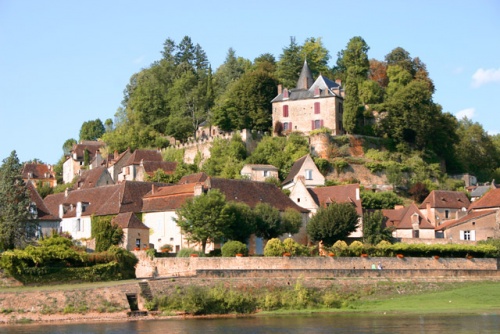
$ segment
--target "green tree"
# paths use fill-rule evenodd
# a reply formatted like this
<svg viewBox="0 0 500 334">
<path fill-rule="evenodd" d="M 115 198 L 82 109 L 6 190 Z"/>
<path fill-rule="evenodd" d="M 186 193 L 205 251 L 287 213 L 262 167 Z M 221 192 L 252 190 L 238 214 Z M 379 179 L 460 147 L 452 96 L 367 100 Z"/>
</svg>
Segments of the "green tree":
<svg viewBox="0 0 500 334">
<path fill-rule="evenodd" d="M 322 240 L 324 244 L 330 246 L 338 240 L 345 240 L 349 235 L 351 233 L 355 231 L 358 225 L 358 216 L 355 208 L 349 203 L 333 203 L 327 207 L 323 207 L 318 210 L 316 214 L 312 217 L 307 226 L 307 232 L 312 241 L 318 242 Z"/>
<path fill-rule="evenodd" d="M 295 37 L 290 37 L 290 43 L 287 47 L 283 48 L 283 53 L 281 54 L 277 63 L 276 75 L 278 80 L 284 87 L 291 88 L 295 88 L 304 62 L 303 56 L 301 52 L 302 47 L 296 43 Z"/>
<path fill-rule="evenodd" d="M 253 210 L 256 217 L 256 228 L 255 235 L 266 240 L 278 237 L 286 233 L 294 234 L 298 232 L 302 222 L 299 213 L 286 210 L 282 215 L 279 210 L 266 203 L 258 203 Z"/>
<path fill-rule="evenodd" d="M 361 200 L 363 209 L 371 209 L 375 210 L 384 209 L 394 209 L 395 205 L 403 205 L 403 200 L 398 195 L 391 191 L 377 192 L 365 191 L 361 191 Z"/>
<path fill-rule="evenodd" d="M 30 203 L 28 191 L 21 175 L 22 166 L 17 157 L 16 151 L 12 151 L 9 157 L 5 159 L 0 167 L 0 248 L 4 250 L 24 247 L 28 241 L 28 237 L 33 236 L 36 228 L 36 223 L 29 214 Z"/>
<path fill-rule="evenodd" d="M 78 143 L 77 142 L 75 139 L 71 138 L 65 141 L 62 147 L 64 156 L 66 156 L 70 154 L 71 150 L 72 150 L 74 145 Z"/>
<path fill-rule="evenodd" d="M 234 179 L 240 177 L 240 172 L 247 154 L 245 145 L 242 141 L 239 135 L 235 134 L 230 140 L 217 138 L 214 141 L 210 150 L 210 158 L 206 160 L 201 169 L 210 176 L 217 176 Z"/>
<path fill-rule="evenodd" d="M 363 241 L 368 244 L 375 245 L 384 240 L 389 242 L 392 241 L 392 231 L 388 228 L 384 228 L 384 216 L 380 210 L 377 210 L 373 212 L 368 212 L 363 215 Z"/>
<path fill-rule="evenodd" d="M 254 213 L 249 206 L 243 203 L 235 202 L 228 202 L 224 209 L 224 214 L 228 216 L 229 225 L 225 233 L 224 237 L 230 240 L 234 240 L 239 241 L 243 243 L 247 242 L 250 235 L 254 233 L 256 229 L 256 218 Z"/>
<path fill-rule="evenodd" d="M 178 218 L 175 220 L 181 229 L 187 236 L 188 240 L 200 243 L 202 247 L 202 251 L 205 252 L 206 246 L 208 240 L 214 241 L 225 236 L 229 223 L 228 217 L 224 209 L 226 204 L 224 195 L 216 189 L 212 189 L 207 193 L 188 199 L 177 211 Z"/>
<path fill-rule="evenodd" d="M 105 129 L 104 125 L 100 119 L 95 119 L 97 120 L 91 120 L 83 123 L 80 130 L 80 140 L 92 140 L 94 141 L 102 137 L 102 135 L 106 132 Z"/>
</svg>

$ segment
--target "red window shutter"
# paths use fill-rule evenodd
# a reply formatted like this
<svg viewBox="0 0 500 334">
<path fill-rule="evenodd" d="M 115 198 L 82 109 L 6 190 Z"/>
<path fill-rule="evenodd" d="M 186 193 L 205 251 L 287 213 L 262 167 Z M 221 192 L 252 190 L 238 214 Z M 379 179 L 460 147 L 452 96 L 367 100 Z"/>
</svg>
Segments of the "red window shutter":
<svg viewBox="0 0 500 334">
<path fill-rule="evenodd" d="M 320 104 L 319 102 L 315 102 L 314 105 L 314 112 L 315 114 L 319 114 L 320 112 Z"/>
<path fill-rule="evenodd" d="M 289 112 L 288 105 L 283 105 L 283 117 L 287 117 L 289 116 Z"/>
<path fill-rule="evenodd" d="M 292 126 L 292 122 L 289 122 L 289 131 L 292 131 L 293 130 Z"/>
<path fill-rule="evenodd" d="M 314 125 L 315 127 L 315 121 L 314 120 L 310 121 L 312 122 L 312 128 L 310 129 L 314 130 L 315 129 Z"/>
</svg>

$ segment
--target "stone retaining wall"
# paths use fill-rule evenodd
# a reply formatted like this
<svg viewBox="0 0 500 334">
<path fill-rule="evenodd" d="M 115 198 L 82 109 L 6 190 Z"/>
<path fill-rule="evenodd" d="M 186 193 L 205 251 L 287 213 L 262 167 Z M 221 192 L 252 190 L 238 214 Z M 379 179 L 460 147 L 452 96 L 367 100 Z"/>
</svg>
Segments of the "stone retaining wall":
<svg viewBox="0 0 500 334">
<path fill-rule="evenodd" d="M 437 259 L 431 258 L 414 258 L 406 257 L 401 259 L 397 258 L 377 257 L 360 258 L 356 257 L 243 257 L 227 258 L 223 257 L 207 258 L 202 257 L 180 258 L 155 258 L 151 259 L 143 252 L 136 252 L 139 262 L 136 267 L 136 277 L 141 278 L 183 276 L 194 276 L 199 271 L 245 271 L 249 273 L 253 271 L 274 270 L 288 270 L 301 271 L 305 273 L 312 270 L 358 270 L 370 270 L 380 263 L 385 270 L 425 271 L 429 275 L 438 275 L 438 271 L 454 270 L 467 271 L 498 271 L 498 259 L 489 259 L 441 258 Z"/>
</svg>

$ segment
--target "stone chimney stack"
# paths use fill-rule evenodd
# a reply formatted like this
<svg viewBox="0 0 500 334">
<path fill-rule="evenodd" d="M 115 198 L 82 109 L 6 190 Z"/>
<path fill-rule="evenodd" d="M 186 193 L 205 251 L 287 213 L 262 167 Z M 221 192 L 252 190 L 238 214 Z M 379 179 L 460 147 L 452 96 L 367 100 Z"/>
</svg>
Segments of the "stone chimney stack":
<svg viewBox="0 0 500 334">
<path fill-rule="evenodd" d="M 277 87 L 278 91 L 278 95 L 280 95 L 282 92 L 283 88 L 282 84 L 279 84 Z"/>
</svg>

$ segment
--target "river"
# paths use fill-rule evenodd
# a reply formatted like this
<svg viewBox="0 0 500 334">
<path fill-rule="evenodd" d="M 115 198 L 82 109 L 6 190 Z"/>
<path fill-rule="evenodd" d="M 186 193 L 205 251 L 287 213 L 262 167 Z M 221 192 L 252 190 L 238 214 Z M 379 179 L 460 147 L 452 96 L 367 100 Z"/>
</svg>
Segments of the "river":
<svg viewBox="0 0 500 334">
<path fill-rule="evenodd" d="M 458 314 L 448 315 L 374 315 L 316 314 L 311 315 L 261 316 L 238 318 L 198 319 L 143 320 L 120 322 L 106 322 L 75 324 L 36 324 L 0 326 L 0 333 L 34 333 L 55 334 L 59 333 L 84 334 L 104 333 L 110 334 L 155 333 L 179 334 L 184 333 L 194 334 L 203 333 L 235 333 L 239 334 L 282 333 L 382 333 L 386 334 L 397 333 L 437 333 L 441 334 L 454 333 L 500 333 L 500 315 L 496 314 L 470 315 L 462 315 Z"/>
</svg>

